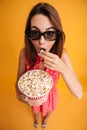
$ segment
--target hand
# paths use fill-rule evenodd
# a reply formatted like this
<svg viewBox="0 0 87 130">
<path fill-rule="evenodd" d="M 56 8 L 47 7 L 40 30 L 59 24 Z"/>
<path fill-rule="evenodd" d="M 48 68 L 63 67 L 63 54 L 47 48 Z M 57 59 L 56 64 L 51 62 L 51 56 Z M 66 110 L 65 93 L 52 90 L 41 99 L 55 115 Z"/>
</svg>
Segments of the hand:
<svg viewBox="0 0 87 130">
<path fill-rule="evenodd" d="M 18 100 L 22 102 L 27 103 L 29 105 L 28 101 L 28 97 L 21 93 L 18 88 L 17 83 L 16 86 L 16 95 Z"/>
<path fill-rule="evenodd" d="M 44 66 L 50 69 L 55 70 L 61 72 L 62 72 L 65 66 L 64 62 L 58 57 L 58 55 L 45 51 L 43 51 L 37 54 L 43 59 Z"/>
<path fill-rule="evenodd" d="M 23 94 L 18 94 L 16 91 L 16 94 L 19 101 L 20 99 L 20 101 L 28 104 L 28 97 Z"/>
<path fill-rule="evenodd" d="M 23 102 L 28 104 L 28 97 L 23 94 L 21 94 L 20 97 Z"/>
</svg>

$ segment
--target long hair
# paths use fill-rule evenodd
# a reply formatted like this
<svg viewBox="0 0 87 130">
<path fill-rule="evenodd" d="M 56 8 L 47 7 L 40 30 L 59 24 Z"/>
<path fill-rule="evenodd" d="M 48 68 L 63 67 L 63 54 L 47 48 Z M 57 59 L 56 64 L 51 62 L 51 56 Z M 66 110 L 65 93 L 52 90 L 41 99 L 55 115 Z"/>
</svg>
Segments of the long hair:
<svg viewBox="0 0 87 130">
<path fill-rule="evenodd" d="M 65 34 L 64 34 L 60 18 L 58 13 L 55 8 L 51 5 L 47 3 L 43 2 L 44 3 L 39 3 L 33 7 L 30 13 L 29 14 L 26 25 L 25 30 L 25 53 L 29 61 L 29 62 L 31 69 L 34 65 L 36 61 L 37 55 L 36 51 L 31 41 L 30 42 L 28 35 L 29 37 L 29 32 L 31 29 L 31 21 L 32 17 L 36 15 L 37 14 L 42 14 L 46 16 L 47 16 L 54 26 L 55 29 L 59 31 L 61 35 L 58 37 L 50 51 L 52 53 L 56 54 L 61 58 L 63 50 L 64 43 L 65 39 Z"/>
</svg>

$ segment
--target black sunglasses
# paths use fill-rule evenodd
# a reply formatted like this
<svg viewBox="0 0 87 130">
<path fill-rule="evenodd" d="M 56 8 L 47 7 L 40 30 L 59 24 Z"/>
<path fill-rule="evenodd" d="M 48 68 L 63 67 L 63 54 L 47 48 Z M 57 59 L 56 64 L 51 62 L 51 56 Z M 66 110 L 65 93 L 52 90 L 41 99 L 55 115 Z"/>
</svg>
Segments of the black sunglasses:
<svg viewBox="0 0 87 130">
<path fill-rule="evenodd" d="M 42 37 L 40 36 L 44 36 L 45 40 L 49 41 L 53 41 L 57 39 L 61 34 L 61 32 L 59 31 L 53 30 L 52 32 L 51 30 L 49 31 L 43 32 L 43 33 L 38 30 L 31 30 L 29 33 L 29 39 L 32 40 L 38 40 Z"/>
</svg>

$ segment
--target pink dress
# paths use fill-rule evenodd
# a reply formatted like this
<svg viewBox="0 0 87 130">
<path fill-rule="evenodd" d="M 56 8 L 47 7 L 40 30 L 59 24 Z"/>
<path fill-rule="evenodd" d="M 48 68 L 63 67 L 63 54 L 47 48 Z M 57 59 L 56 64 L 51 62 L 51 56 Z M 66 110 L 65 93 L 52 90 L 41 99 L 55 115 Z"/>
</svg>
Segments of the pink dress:
<svg viewBox="0 0 87 130">
<path fill-rule="evenodd" d="M 33 106 L 32 108 L 34 112 L 35 113 L 42 112 L 42 115 L 45 116 L 48 111 L 54 111 L 56 109 L 56 105 L 58 100 L 58 92 L 56 86 L 56 84 L 59 78 L 59 72 L 46 68 L 45 71 L 47 72 L 52 76 L 53 80 L 53 86 L 48 96 L 48 100 L 47 98 L 46 103 L 45 101 L 42 105 L 38 106 Z M 37 59 L 35 66 L 34 65 L 33 69 L 41 69 L 39 67 L 39 63 L 40 63 L 42 59 L 38 56 Z M 26 71 L 29 71 L 30 70 L 30 66 L 27 60 L 26 61 Z"/>
</svg>

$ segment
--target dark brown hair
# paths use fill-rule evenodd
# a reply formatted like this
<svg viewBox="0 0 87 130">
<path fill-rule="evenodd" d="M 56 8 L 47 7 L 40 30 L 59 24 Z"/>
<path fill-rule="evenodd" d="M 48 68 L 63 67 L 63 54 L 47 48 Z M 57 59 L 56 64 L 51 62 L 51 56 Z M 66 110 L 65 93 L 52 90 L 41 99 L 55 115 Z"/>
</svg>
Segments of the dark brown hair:
<svg viewBox="0 0 87 130">
<path fill-rule="evenodd" d="M 25 53 L 29 61 L 29 63 L 31 67 L 31 69 L 34 65 L 36 61 L 37 54 L 35 49 L 31 41 L 30 42 L 28 35 L 29 37 L 29 32 L 31 29 L 31 21 L 32 17 L 36 15 L 37 14 L 42 14 L 48 17 L 54 26 L 54 28 L 60 32 L 60 34 L 61 34 L 55 42 L 53 46 L 50 51 L 51 53 L 55 53 L 56 54 L 61 58 L 63 50 L 64 43 L 65 39 L 65 35 L 63 31 L 61 21 L 58 13 L 53 6 L 47 3 L 43 2 L 44 3 L 39 3 L 33 7 L 33 8 L 29 14 L 26 25 L 25 32 Z"/>
</svg>

